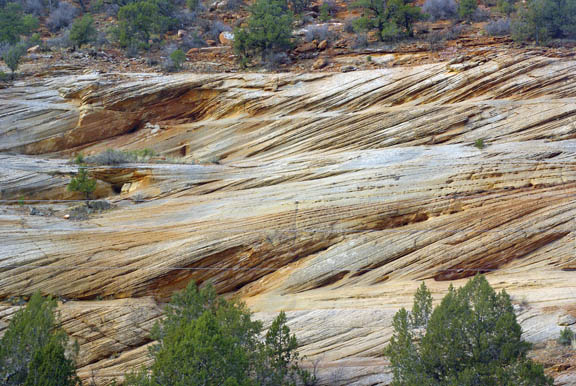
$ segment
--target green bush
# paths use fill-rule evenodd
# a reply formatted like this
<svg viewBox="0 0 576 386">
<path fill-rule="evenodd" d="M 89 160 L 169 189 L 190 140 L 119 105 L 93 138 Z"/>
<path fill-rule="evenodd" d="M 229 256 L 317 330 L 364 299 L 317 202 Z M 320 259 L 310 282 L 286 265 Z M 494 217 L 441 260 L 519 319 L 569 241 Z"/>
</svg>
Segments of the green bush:
<svg viewBox="0 0 576 386">
<path fill-rule="evenodd" d="M 286 317 L 283 312 L 275 319 L 262 342 L 259 338 L 262 327 L 260 322 L 252 320 L 250 312 L 245 305 L 234 300 L 228 300 L 218 297 L 211 285 L 199 290 L 192 281 L 184 291 L 174 294 L 171 301 L 165 310 L 165 318 L 154 326 L 151 337 L 159 342 L 149 350 L 154 361 L 151 367 L 129 375 L 126 381 L 126 385 L 185 385 L 189 386 L 204 385 L 294 385 L 298 384 L 311 385 L 315 380 L 299 366 L 299 357 L 296 351 L 297 342 L 286 325 Z"/>
<path fill-rule="evenodd" d="M 387 2 L 376 0 L 358 0 L 351 5 L 352 8 L 358 8 L 362 10 L 362 16 L 354 22 L 354 30 L 357 32 L 365 32 L 372 29 L 376 29 L 380 40 L 394 40 L 403 36 L 413 37 L 413 26 L 415 22 L 426 18 L 418 6 L 414 5 L 412 0 L 391 0 Z"/>
<path fill-rule="evenodd" d="M 470 20 L 471 20 L 474 14 L 478 7 L 478 0 L 460 0 L 459 5 L 458 12 L 461 19 Z"/>
<path fill-rule="evenodd" d="M 301 15 L 310 5 L 310 0 L 287 0 L 288 2 L 289 7 L 293 12 L 296 15 Z"/>
<path fill-rule="evenodd" d="M 282 0 L 257 0 L 250 8 L 250 14 L 246 28 L 238 28 L 235 30 L 234 49 L 240 59 L 241 64 L 245 65 L 258 56 L 264 62 L 278 53 L 290 49 L 293 45 L 291 40 L 293 16 L 291 11 L 287 7 L 287 3 Z"/>
<path fill-rule="evenodd" d="M 575 335 L 573 331 L 568 327 L 565 327 L 560 333 L 560 335 L 557 341 L 560 344 L 566 346 L 570 345 L 574 340 L 575 339 Z"/>
<path fill-rule="evenodd" d="M 5 386 L 19 385 L 30 386 L 74 386 L 78 384 L 79 380 L 76 375 L 74 356 L 78 349 L 70 350 L 66 333 L 59 327 L 54 311 L 56 307 L 56 300 L 42 297 L 38 291 L 31 298 L 26 306 L 18 311 L 11 320 L 5 333 L 0 342 L 0 383 Z"/>
<path fill-rule="evenodd" d="M 75 192 L 82 192 L 85 196 L 86 200 L 89 200 L 96 187 L 96 180 L 88 177 L 87 167 L 84 163 L 84 158 L 82 154 L 79 154 L 76 158 L 75 162 L 78 164 L 78 171 L 76 175 L 72 178 L 67 187 L 68 191 Z"/>
<path fill-rule="evenodd" d="M 384 354 L 389 357 L 393 370 L 393 385 L 529 385 L 533 386 L 554 384 L 552 378 L 545 376 L 542 366 L 534 363 L 525 356 L 531 345 L 521 339 L 522 331 L 516 319 L 509 295 L 504 291 L 496 293 L 484 276 L 479 275 L 468 282 L 464 287 L 457 289 L 450 286 L 448 293 L 432 311 L 430 294 L 424 283 L 418 290 L 411 313 L 402 308 L 394 317 L 393 322 L 394 333 Z"/>
<path fill-rule="evenodd" d="M 170 54 L 170 58 L 173 64 L 176 71 L 181 70 L 184 63 L 185 63 L 186 59 L 186 55 L 182 50 L 178 49 L 177 49 Z"/>
<path fill-rule="evenodd" d="M 153 33 L 160 34 L 172 29 L 176 26 L 177 20 L 172 15 L 174 11 L 174 4 L 169 0 L 146 0 L 126 4 L 118 12 L 118 28 L 117 37 L 119 42 L 122 47 L 134 47 L 148 49 L 150 37 Z"/>
<path fill-rule="evenodd" d="M 20 64 L 22 58 L 26 53 L 26 47 L 22 44 L 18 44 L 9 48 L 7 52 L 3 56 L 4 61 L 8 67 L 11 71 L 11 78 L 14 79 L 14 74 L 17 70 Z"/>
<path fill-rule="evenodd" d="M 15 2 L 10 2 L 0 8 L 0 43 L 5 42 L 12 44 L 17 43 L 20 39 L 20 35 L 28 35 L 38 28 L 38 20 L 33 16 L 24 14 L 21 5 Z"/>
<path fill-rule="evenodd" d="M 539 44 L 546 44 L 550 39 L 561 38 L 576 38 L 576 2 L 568 0 L 529 0 L 526 4 L 520 7 L 518 12 L 512 23 L 512 36 L 515 40 L 520 41 L 532 40 Z"/>
<path fill-rule="evenodd" d="M 93 18 L 89 15 L 84 15 L 84 16 L 75 20 L 71 27 L 70 32 L 70 39 L 76 47 L 80 47 L 85 44 L 92 42 L 96 38 L 97 32 L 93 25 Z"/>
</svg>

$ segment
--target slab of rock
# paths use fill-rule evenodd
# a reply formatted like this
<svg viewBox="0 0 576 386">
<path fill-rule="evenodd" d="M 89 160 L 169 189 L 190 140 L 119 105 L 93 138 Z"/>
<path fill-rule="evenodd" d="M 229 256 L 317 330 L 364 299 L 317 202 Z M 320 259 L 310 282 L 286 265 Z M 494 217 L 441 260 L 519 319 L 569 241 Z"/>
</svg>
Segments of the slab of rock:
<svg viewBox="0 0 576 386">
<path fill-rule="evenodd" d="M 557 324 L 560 326 L 568 326 L 576 324 L 576 317 L 573 316 L 568 314 L 559 315 Z"/>
<path fill-rule="evenodd" d="M 390 338 L 393 314 L 401 307 L 410 307 L 415 289 L 425 280 L 437 302 L 452 284 L 458 287 L 480 270 L 496 288 L 511 293 L 526 340 L 543 345 L 559 337 L 558 312 L 574 306 L 574 217 L 576 213 L 576 130 L 574 126 L 576 83 L 565 81 L 576 72 L 575 60 L 504 55 L 455 73 L 447 70 L 445 63 L 341 73 L 275 74 L 97 74 L 16 82 L 12 87 L 0 90 L 0 153 L 0 174 L 0 197 L 8 201 L 0 206 L 0 259 L 8 265 L 0 274 L 0 297 L 7 300 L 39 290 L 68 300 L 63 306 L 64 326 L 81 344 L 81 377 L 105 384 L 147 361 L 148 329 L 161 313 L 162 303 L 193 279 L 199 282 L 212 281 L 219 292 L 237 294 L 267 326 L 280 310 L 287 310 L 289 328 L 298 335 L 301 353 L 321 360 L 320 369 L 325 384 L 340 376 L 340 384 L 387 384 L 392 377 L 381 351 Z M 17 204 L 19 197 L 60 198 L 77 166 L 69 163 L 70 154 L 80 148 L 91 154 L 110 148 L 129 150 L 152 148 L 177 163 L 148 163 L 90 169 L 102 184 L 115 187 L 105 194 L 116 209 L 95 214 L 81 222 L 64 220 L 62 208 L 55 216 L 35 216 Z M 1 327 L 12 314 L 13 305 L 0 310 Z M 471 145 L 480 137 L 491 145 L 479 150 Z M 153 136 L 145 122 L 157 124 L 163 129 Z M 134 206 L 138 193 L 147 199 Z M 571 380 L 566 370 L 558 380 Z"/>
</svg>

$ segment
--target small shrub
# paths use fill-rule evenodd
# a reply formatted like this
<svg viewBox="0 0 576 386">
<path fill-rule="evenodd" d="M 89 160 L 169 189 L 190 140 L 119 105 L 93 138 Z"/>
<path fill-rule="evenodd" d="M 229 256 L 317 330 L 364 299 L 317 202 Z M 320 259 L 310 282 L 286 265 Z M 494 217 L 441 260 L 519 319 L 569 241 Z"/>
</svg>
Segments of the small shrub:
<svg viewBox="0 0 576 386">
<path fill-rule="evenodd" d="M 403 31 L 394 23 L 387 23 L 382 29 L 380 33 L 381 35 L 381 40 L 384 41 L 390 42 L 394 42 L 400 39 L 403 35 Z"/>
<path fill-rule="evenodd" d="M 497 5 L 497 7 L 498 11 L 504 14 L 509 17 L 514 11 L 515 9 L 515 1 L 513 0 L 498 0 Z"/>
<path fill-rule="evenodd" d="M 478 7 L 473 13 L 471 17 L 471 20 L 475 22 L 481 22 L 489 20 L 491 16 L 490 10 L 485 8 L 482 8 Z"/>
<path fill-rule="evenodd" d="M 307 10 L 310 4 L 310 0 L 288 0 L 288 4 L 290 8 L 295 15 L 300 15 L 306 10 Z"/>
<path fill-rule="evenodd" d="M 26 0 L 23 2 L 24 6 L 23 8 L 25 13 L 30 14 L 32 14 L 36 16 L 40 16 L 44 15 L 45 11 L 45 9 L 44 5 L 41 0 Z"/>
<path fill-rule="evenodd" d="M 429 15 L 432 20 L 444 20 L 456 18 L 458 15 L 458 7 L 457 3 L 453 0 L 426 0 L 422 8 L 425 13 Z"/>
<path fill-rule="evenodd" d="M 172 61 L 174 68 L 175 71 L 178 71 L 182 69 L 182 67 L 186 60 L 186 56 L 184 52 L 182 50 L 178 49 L 173 51 L 170 55 L 170 60 Z"/>
<path fill-rule="evenodd" d="M 457 25 L 450 27 L 446 33 L 445 34 L 445 39 L 448 40 L 454 40 L 459 38 L 461 34 L 465 31 L 465 27 L 462 25 Z"/>
<path fill-rule="evenodd" d="M 574 333 L 569 327 L 565 327 L 560 333 L 560 335 L 558 339 L 557 340 L 558 343 L 564 346 L 566 346 L 570 345 L 575 338 L 575 334 Z"/>
<path fill-rule="evenodd" d="M 320 17 L 319 15 L 320 20 L 324 22 L 328 21 L 333 18 L 337 11 L 337 7 L 336 3 L 332 0 L 325 0 L 321 5 L 319 8 L 320 12 Z"/>
<path fill-rule="evenodd" d="M 187 8 L 191 11 L 196 11 L 201 5 L 201 0 L 186 0 L 186 4 Z"/>
<path fill-rule="evenodd" d="M 474 147 L 475 147 L 481 150 L 482 148 L 483 150 L 486 146 L 484 139 L 478 138 L 480 139 L 476 139 L 474 143 Z"/>
<path fill-rule="evenodd" d="M 436 51 L 441 49 L 444 47 L 444 43 L 447 39 L 448 33 L 443 31 L 434 31 L 429 33 L 428 33 L 426 37 L 426 41 L 429 43 L 431 52 L 432 51 Z"/>
<path fill-rule="evenodd" d="M 197 20 L 198 16 L 198 12 L 194 11 L 187 10 L 183 10 L 176 15 L 178 28 L 186 28 L 190 26 L 194 26 Z"/>
<path fill-rule="evenodd" d="M 11 77 L 14 78 L 14 74 L 18 68 L 20 64 L 22 57 L 26 54 L 26 50 L 25 46 L 21 44 L 17 44 L 9 49 L 3 56 L 3 58 L 6 64 L 11 71 Z"/>
<path fill-rule="evenodd" d="M 242 0 L 229 0 L 225 2 L 223 8 L 221 9 L 228 11 L 235 11 L 239 9 L 244 5 L 244 1 Z"/>
<path fill-rule="evenodd" d="M 118 165 L 132 162 L 136 161 L 136 157 L 133 154 L 126 152 L 113 149 L 107 149 L 107 150 L 97 155 L 86 157 L 86 162 L 88 163 L 100 165 Z"/>
<path fill-rule="evenodd" d="M 366 33 L 358 33 L 353 40 L 351 48 L 354 49 L 359 49 L 364 48 L 368 46 L 368 38 Z"/>
<path fill-rule="evenodd" d="M 89 200 L 96 187 L 96 180 L 88 177 L 87 168 L 85 164 L 80 164 L 78 169 L 78 173 L 73 177 L 67 187 L 68 191 L 75 192 L 79 192 L 85 195 L 86 200 Z"/>
<path fill-rule="evenodd" d="M 509 35 L 511 31 L 511 24 L 510 19 L 499 19 L 495 21 L 492 21 L 485 25 L 484 29 L 487 35 L 492 36 L 498 36 Z"/>
<path fill-rule="evenodd" d="M 288 55 L 284 52 L 278 52 L 268 56 L 263 63 L 266 68 L 273 70 L 283 65 L 287 65 L 291 63 L 291 61 Z"/>
<path fill-rule="evenodd" d="M 186 52 L 192 48 L 199 48 L 204 47 L 207 45 L 200 35 L 196 33 L 192 33 L 192 34 L 185 36 L 180 43 L 180 49 L 181 49 Z"/>
<path fill-rule="evenodd" d="M 332 33 L 326 25 L 312 25 L 307 28 L 304 38 L 305 41 L 308 42 L 315 40 L 319 42 L 325 40 L 331 41 L 333 37 Z"/>
<path fill-rule="evenodd" d="M 60 36 L 53 38 L 49 39 L 46 41 L 46 45 L 49 49 L 56 50 L 64 49 L 72 46 L 72 42 L 70 38 L 70 31 L 66 29 Z"/>
<path fill-rule="evenodd" d="M 93 25 L 93 18 L 88 14 L 80 18 L 75 20 L 70 30 L 70 39 L 75 46 L 80 47 L 83 45 L 93 41 L 97 37 L 97 32 Z"/>
<path fill-rule="evenodd" d="M 205 35 L 208 40 L 213 40 L 218 41 L 219 37 L 219 35 L 223 32 L 228 31 L 232 31 L 232 28 L 228 25 L 218 20 L 217 20 L 212 23 L 208 24 L 208 28 L 206 30 Z"/>
<path fill-rule="evenodd" d="M 358 18 L 346 18 L 344 24 L 344 31 L 348 33 L 353 33 L 357 32 L 355 30 L 356 19 Z"/>
<path fill-rule="evenodd" d="M 474 14 L 478 7 L 478 3 L 477 0 L 460 0 L 459 5 L 458 13 L 460 18 L 463 19 L 468 20 L 472 20 L 472 18 Z"/>
<path fill-rule="evenodd" d="M 78 8 L 66 2 L 60 2 L 57 8 L 52 11 L 46 23 L 52 32 L 56 32 L 60 30 L 65 27 L 69 26 L 78 14 L 79 12 Z"/>
</svg>

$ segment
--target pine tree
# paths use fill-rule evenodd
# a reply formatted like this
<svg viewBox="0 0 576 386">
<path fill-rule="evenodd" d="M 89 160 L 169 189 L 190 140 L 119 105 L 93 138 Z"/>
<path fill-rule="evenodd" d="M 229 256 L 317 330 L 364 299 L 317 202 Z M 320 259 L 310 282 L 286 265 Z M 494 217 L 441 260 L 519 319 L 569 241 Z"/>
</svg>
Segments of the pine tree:
<svg viewBox="0 0 576 386">
<path fill-rule="evenodd" d="M 144 369 L 127 377 L 127 385 L 165 385 L 184 386 L 207 385 L 242 386 L 257 385 L 295 385 L 299 382 L 311 379 L 298 365 L 297 342 L 286 325 L 286 316 L 282 313 L 273 323 L 262 343 L 259 338 L 262 328 L 262 323 L 251 320 L 251 314 L 244 304 L 234 300 L 228 300 L 218 297 L 211 285 L 199 290 L 192 282 L 184 291 L 175 294 L 166 309 L 164 320 L 154 326 L 152 338 L 160 342 L 149 350 L 154 362 L 150 369 Z"/>
<path fill-rule="evenodd" d="M 275 54 L 288 50 L 292 47 L 292 32 L 293 14 L 288 8 L 288 3 L 284 0 L 257 0 L 250 8 L 250 15 L 246 27 L 242 28 L 237 28 L 235 32 L 234 49 L 239 56 L 241 62 L 244 66 L 258 56 L 264 63 Z"/>
<path fill-rule="evenodd" d="M 93 18 L 89 15 L 84 15 L 84 16 L 75 20 L 71 27 L 70 32 L 70 39 L 76 47 L 80 47 L 85 44 L 89 43 L 95 39 L 97 32 L 93 25 Z"/>
<path fill-rule="evenodd" d="M 429 304 L 429 294 L 425 286 L 421 286 L 411 316 L 403 308 L 394 317 L 394 333 L 385 352 L 391 361 L 394 377 L 393 385 L 462 385 L 552 385 L 552 379 L 544 375 L 542 366 L 534 363 L 525 356 L 531 345 L 521 339 L 522 330 L 516 319 L 509 295 L 504 291 L 496 294 L 484 276 L 476 276 L 463 287 L 457 290 L 450 286 L 448 293 L 433 311 L 428 321 L 425 333 L 421 335 L 414 332 L 414 327 L 421 324 Z"/>
<path fill-rule="evenodd" d="M 57 303 L 52 299 L 43 297 L 37 292 L 30 299 L 26 307 L 18 311 L 10 322 L 5 334 L 0 341 L 0 384 L 7 386 L 16 385 L 35 386 L 39 385 L 48 386 L 70 386 L 77 385 L 79 381 L 76 375 L 74 360 L 66 355 L 66 350 L 68 338 L 65 332 L 58 326 L 54 311 Z"/>
<path fill-rule="evenodd" d="M 425 15 L 421 11 L 420 7 L 414 5 L 412 0 L 358 0 L 352 3 L 352 8 L 360 8 L 363 12 L 362 16 L 355 22 L 354 29 L 358 32 L 365 32 L 372 29 L 376 29 L 380 40 L 392 40 L 404 36 L 413 36 L 413 26 L 416 21 L 424 19 Z"/>
<path fill-rule="evenodd" d="M 72 192 L 82 192 L 85 196 L 86 200 L 89 200 L 96 187 L 96 180 L 88 177 L 87 166 L 84 164 L 80 164 L 78 168 L 78 172 L 71 180 L 67 187 L 68 190 Z"/>
</svg>

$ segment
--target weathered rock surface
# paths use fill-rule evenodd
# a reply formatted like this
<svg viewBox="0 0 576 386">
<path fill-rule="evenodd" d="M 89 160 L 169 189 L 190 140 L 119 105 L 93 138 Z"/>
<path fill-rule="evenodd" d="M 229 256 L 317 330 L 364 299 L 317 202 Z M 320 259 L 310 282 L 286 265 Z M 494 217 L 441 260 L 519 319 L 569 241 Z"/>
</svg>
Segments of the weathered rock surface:
<svg viewBox="0 0 576 386">
<path fill-rule="evenodd" d="M 518 57 L 477 58 L 456 70 L 443 63 L 410 68 L 332 74 L 120 75 L 90 75 L 37 81 L 1 90 L 0 155 L 1 200 L 17 200 L 25 193 L 47 199 L 61 199 L 74 165 L 59 158 L 79 149 L 92 153 L 107 148 L 136 149 L 147 148 L 197 164 L 128 164 L 117 167 L 94 166 L 89 172 L 100 180 L 115 208 L 76 223 L 63 218 L 63 210 L 50 217 L 33 216 L 17 205 L 0 206 L 0 297 L 6 299 L 40 290 L 70 301 L 62 305 L 64 327 L 79 341 L 82 354 L 79 374 L 102 385 L 147 360 L 148 330 L 161 313 L 161 303 L 191 280 L 212 281 L 221 293 L 238 293 L 266 323 L 280 310 L 286 310 L 305 354 L 320 362 L 320 372 L 326 384 L 385 384 L 391 378 L 382 350 L 390 336 L 392 315 L 402 306 L 409 306 L 419 281 L 425 280 L 438 300 L 451 282 L 457 285 L 478 272 L 486 273 L 492 285 L 512 293 L 527 340 L 543 345 L 559 335 L 558 316 L 576 315 L 575 245 L 576 145 L 573 117 L 576 113 L 575 61 L 526 55 Z M 575 379 L 568 368 L 553 374 L 560 380 Z M 5 304 L 0 314 L 6 320 L 15 308 Z M 479 137 L 488 145 L 483 150 L 470 146 Z M 56 158 L 21 156 L 13 153 L 46 154 Z"/>
</svg>

